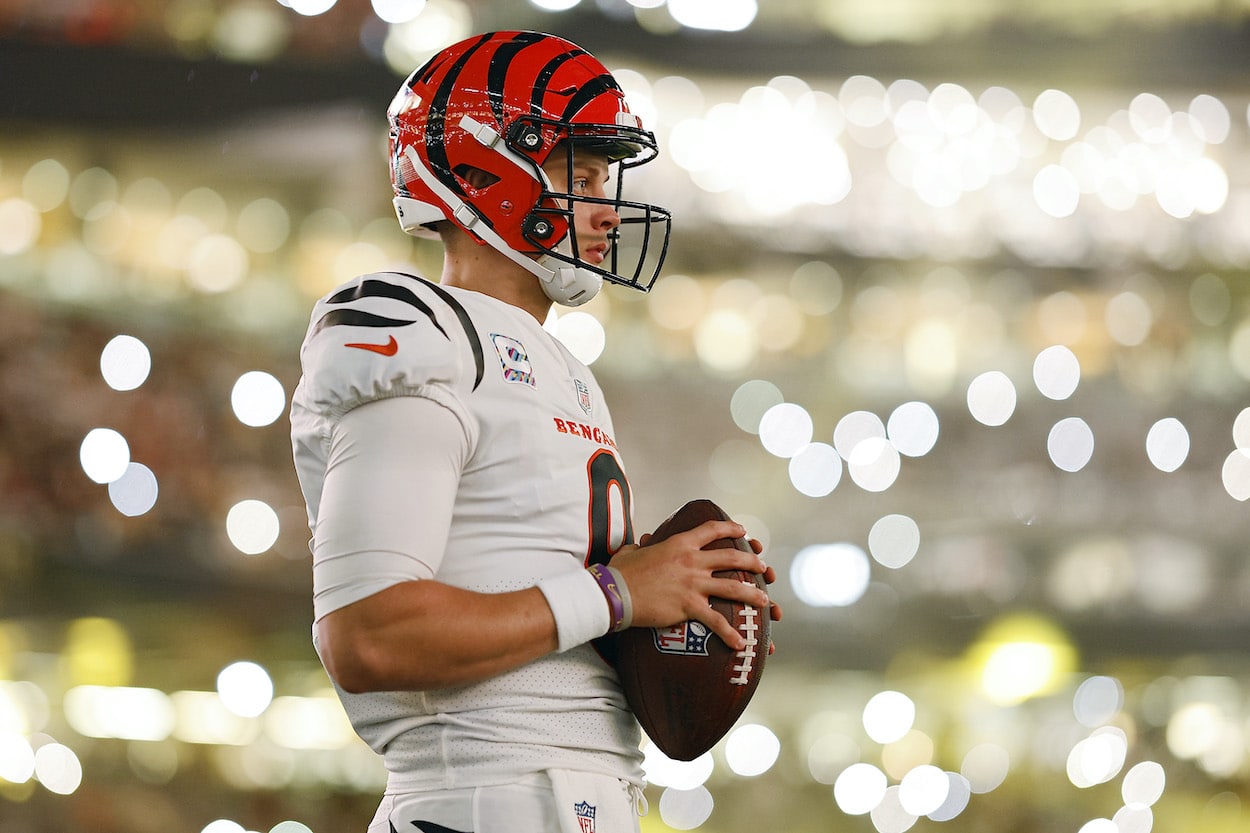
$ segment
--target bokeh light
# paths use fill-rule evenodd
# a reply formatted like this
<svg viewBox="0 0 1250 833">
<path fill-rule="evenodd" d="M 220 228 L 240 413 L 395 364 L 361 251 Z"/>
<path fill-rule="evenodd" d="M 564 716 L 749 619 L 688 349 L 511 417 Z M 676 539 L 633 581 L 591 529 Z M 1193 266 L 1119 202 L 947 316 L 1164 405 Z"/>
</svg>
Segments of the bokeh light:
<svg viewBox="0 0 1250 833">
<path fill-rule="evenodd" d="M 1050 620 L 1027 614 L 1011 614 L 993 622 L 969 650 L 975 667 L 979 668 L 982 687 L 988 697 L 995 703 L 1010 705 L 1053 691 L 1076 667 L 1077 655 L 1069 637 Z"/>
<path fill-rule="evenodd" d="M 308 16 L 317 16 L 323 14 L 328 11 L 336 5 L 337 0 L 285 0 L 285 4 L 294 11 L 301 15 Z M 225 833 L 225 831 L 211 831 L 211 833 Z"/>
<path fill-rule="evenodd" d="M 284 414 L 286 402 L 286 396 L 281 382 L 271 374 L 263 371 L 248 371 L 237 379 L 231 391 L 231 406 L 236 416 L 243 424 L 253 427 L 263 427 L 271 424 Z"/>
<path fill-rule="evenodd" d="M 223 293 L 238 287 L 244 280 L 249 270 L 250 260 L 246 251 L 236 239 L 223 234 L 210 234 L 196 241 L 188 254 L 186 264 L 186 273 L 189 286 L 208 295 Z"/>
<path fill-rule="evenodd" d="M 838 421 L 833 434 L 834 446 L 842 457 L 849 461 L 858 446 L 865 441 L 875 439 L 885 439 L 887 430 L 879 417 L 869 411 L 856 411 L 847 414 Z"/>
<path fill-rule="evenodd" d="M 753 777 L 765 774 L 776 762 L 781 752 L 781 743 L 775 733 L 767 727 L 759 724 L 749 723 L 734 728 L 726 738 L 724 752 L 727 765 L 735 774 L 745 777 Z"/>
<path fill-rule="evenodd" d="M 860 599 L 867 590 L 871 575 L 868 557 L 860 548 L 848 543 L 808 545 L 797 553 L 791 565 L 790 577 L 792 585 L 801 602 L 816 607 L 841 607 L 853 604 Z"/>
<path fill-rule="evenodd" d="M 241 552 L 247 555 L 256 555 L 266 552 L 277 540 L 280 530 L 280 523 L 277 513 L 267 504 L 260 500 L 249 499 L 238 502 L 229 510 L 226 520 L 226 532 L 232 544 Z"/>
<path fill-rule="evenodd" d="M 1125 762 L 1128 750 L 1127 735 L 1117 727 L 1101 727 L 1075 745 L 1068 756 L 1067 771 L 1070 782 L 1078 788 L 1086 788 L 1107 782 L 1118 776 Z"/>
<path fill-rule="evenodd" d="M 35 757 L 34 750 L 26 737 L 14 731 L 0 730 L 0 780 L 6 781 L 10 784 L 24 784 L 34 776 L 35 768 Z"/>
<path fill-rule="evenodd" d="M 1230 496 L 1239 501 L 1250 499 L 1250 448 L 1237 448 L 1227 456 L 1221 470 L 1221 479 L 1225 489 Z"/>
<path fill-rule="evenodd" d="M 1164 472 L 1175 472 L 1187 459 L 1190 449 L 1190 437 L 1188 431 L 1180 420 L 1170 417 L 1159 420 L 1153 424 L 1147 433 L 1146 442 L 1147 455 L 1152 465 Z"/>
<path fill-rule="evenodd" d="M 1070 397 L 1076 389 L 1080 380 L 1080 365 L 1074 353 L 1065 345 L 1053 345 L 1040 352 L 1034 361 L 1033 370 L 1034 381 L 1039 391 L 1048 398 L 1055 400 L 1064 400 Z"/>
<path fill-rule="evenodd" d="M 83 470 L 92 481 L 105 485 L 125 475 L 130 463 L 130 454 L 129 445 L 123 436 L 114 429 L 104 428 L 95 428 L 88 432 L 80 446 L 80 460 Z"/>
<path fill-rule="evenodd" d="M 34 777 L 51 792 L 67 796 L 77 791 L 82 782 L 83 772 L 81 761 L 73 750 L 62 744 L 53 742 L 42 745 L 34 752 Z"/>
<path fill-rule="evenodd" d="M 735 32 L 747 28 L 754 19 L 758 10 L 756 0 L 722 0 L 713 6 L 699 0 L 668 0 L 668 9 L 673 18 L 683 26 L 696 29 Z"/>
<path fill-rule="evenodd" d="M 908 515 L 893 513 L 879 518 L 871 527 L 868 538 L 869 551 L 874 560 L 886 567 L 893 569 L 899 569 L 907 565 L 917 553 L 920 543 L 920 533 L 918 524 Z"/>
<path fill-rule="evenodd" d="M 982 743 L 966 752 L 961 765 L 960 774 L 968 781 L 970 792 L 977 794 L 984 794 L 992 791 L 1002 784 L 1010 771 L 1010 753 L 1000 745 L 992 743 Z"/>
<path fill-rule="evenodd" d="M 1050 139 L 1061 141 L 1069 140 L 1076 136 L 1080 126 L 1081 118 L 1080 109 L 1075 100 L 1066 92 L 1056 89 L 1048 89 L 1039 94 L 1034 100 L 1032 109 L 1034 120 L 1040 131 Z"/>
<path fill-rule="evenodd" d="M 1127 805 L 1153 806 L 1162 796 L 1166 782 L 1166 774 L 1164 769 L 1159 763 L 1152 761 L 1143 761 L 1134 765 L 1125 775 L 1122 785 L 1122 797 Z"/>
<path fill-rule="evenodd" d="M 911 815 L 924 816 L 936 811 L 944 805 L 950 793 L 951 782 L 946 772 L 933 765 L 922 765 L 914 768 L 907 773 L 900 782 L 899 801 L 905 811 Z"/>
<path fill-rule="evenodd" d="M 165 693 L 155 689 L 115 686 L 81 685 L 66 691 L 64 706 L 66 718 L 75 731 L 87 737 L 150 741 L 162 741 L 169 737 L 173 729 L 175 718 L 172 702 Z"/>
<path fill-rule="evenodd" d="M 701 826 L 709 819 L 714 808 L 714 800 L 710 791 L 701 785 L 691 789 L 685 790 L 669 787 L 665 788 L 660 797 L 659 806 L 660 817 L 664 824 L 675 830 L 691 830 Z"/>
<path fill-rule="evenodd" d="M 962 813 L 968 805 L 971 796 L 970 781 L 960 773 L 946 772 L 948 783 L 946 797 L 940 806 L 926 814 L 931 820 L 941 822 L 950 821 Z"/>
<path fill-rule="evenodd" d="M 888 744 L 901 739 L 911 731 L 916 715 L 915 705 L 911 698 L 901 692 L 888 690 L 876 694 L 868 701 L 863 710 L 862 717 L 863 726 L 869 737 L 877 743 Z"/>
<path fill-rule="evenodd" d="M 894 484 L 900 472 L 901 462 L 898 452 L 884 437 L 871 437 L 856 444 L 853 449 L 847 462 L 847 471 L 854 482 L 868 492 L 882 492 Z"/>
<path fill-rule="evenodd" d="M 371 4 L 375 14 L 382 20 L 388 23 L 403 23 L 413 19 L 419 15 L 425 6 L 427 0 L 371 0 Z"/>
<path fill-rule="evenodd" d="M 834 798 L 840 810 L 847 815 L 863 815 L 869 813 L 879 805 L 884 798 L 888 784 L 887 776 L 877 767 L 868 763 L 855 763 L 843 770 L 834 783 Z"/>
<path fill-rule="evenodd" d="M 765 380 L 755 379 L 742 383 L 735 391 L 731 398 L 730 411 L 735 424 L 746 433 L 757 434 L 762 418 L 772 407 L 782 404 L 784 400 L 782 393 L 774 383 Z"/>
<path fill-rule="evenodd" d="M 797 491 L 809 497 L 823 497 L 834 491 L 842 477 L 842 459 L 832 446 L 822 443 L 810 443 L 790 459 L 788 466 L 788 473 L 792 484 Z"/>
<path fill-rule="evenodd" d="M 681 790 L 693 790 L 707 782 L 714 770 L 715 764 L 711 753 L 706 753 L 688 762 L 674 760 L 665 755 L 654 743 L 647 741 L 643 747 L 644 758 L 642 766 L 648 782 L 663 787 L 669 787 Z"/>
<path fill-rule="evenodd" d="M 918 819 L 903 807 L 900 800 L 900 785 L 894 785 L 887 788 L 880 804 L 872 810 L 870 816 L 875 829 L 880 833 L 904 833 L 912 827 Z"/>
<path fill-rule="evenodd" d="M 121 514 L 130 517 L 137 517 L 145 514 L 153 508 L 159 495 L 159 487 L 157 479 L 151 469 L 140 463 L 130 462 L 121 476 L 109 482 L 107 488 L 110 501 Z"/>
<path fill-rule="evenodd" d="M 758 430 L 761 443 L 768 452 L 778 457 L 789 458 L 806 448 L 811 442 L 814 428 L 811 416 L 805 408 L 795 403 L 783 402 L 768 409 L 761 417 Z"/>
<path fill-rule="evenodd" d="M 71 179 L 68 170 L 59 160 L 52 158 L 45 158 L 31 165 L 22 179 L 22 196 L 39 211 L 48 212 L 60 207 L 67 198 Z"/>
<path fill-rule="evenodd" d="M 118 335 L 111 339 L 101 351 L 100 362 L 101 373 L 106 383 L 115 390 L 122 391 L 134 390 L 144 383 L 151 369 L 151 355 L 146 345 L 138 338 L 128 335 Z"/>
<path fill-rule="evenodd" d="M 603 326 L 597 318 L 587 312 L 570 312 L 558 317 L 555 332 L 556 336 L 577 359 L 587 365 L 593 364 L 602 353 L 606 345 L 606 334 Z"/>
<path fill-rule="evenodd" d="M 1073 709 L 1077 721 L 1084 726 L 1092 728 L 1098 727 L 1108 722 L 1117 714 L 1124 704 L 1124 687 L 1115 677 L 1101 676 L 1094 676 L 1086 679 L 1078 687 L 1073 698 Z"/>
<path fill-rule="evenodd" d="M 38 210 L 32 203 L 20 198 L 11 198 L 0 201 L 0 256 L 21 254 L 34 245 L 42 230 L 42 221 Z"/>
<path fill-rule="evenodd" d="M 967 402 L 970 413 L 980 423 L 993 427 L 1005 424 L 1016 410 L 1016 390 L 1014 385 L 1006 375 L 1000 371 L 989 371 L 974 378 L 967 388 Z"/>
<path fill-rule="evenodd" d="M 1051 461 L 1059 468 L 1068 472 L 1079 472 L 1092 458 L 1095 443 L 1092 431 L 1086 421 L 1079 417 L 1068 417 L 1059 421 L 1052 427 L 1047 440 L 1047 448 Z"/>
<path fill-rule="evenodd" d="M 238 240 L 250 251 L 262 254 L 272 253 L 278 250 L 287 242 L 291 229 L 290 217 L 286 208 L 279 201 L 266 197 L 262 197 L 248 203 L 239 212 L 236 222 Z"/>
<path fill-rule="evenodd" d="M 273 699 L 274 687 L 268 672 L 259 664 L 249 661 L 238 661 L 227 666 L 220 671 L 217 677 L 217 690 L 222 702 L 232 713 L 244 717 L 255 717 L 264 712 Z"/>
<path fill-rule="evenodd" d="M 898 405 L 891 413 L 886 424 L 886 434 L 890 442 L 899 453 L 911 457 L 920 457 L 930 452 L 936 444 L 939 434 L 939 420 L 932 406 L 924 402 L 912 401 Z"/>
</svg>

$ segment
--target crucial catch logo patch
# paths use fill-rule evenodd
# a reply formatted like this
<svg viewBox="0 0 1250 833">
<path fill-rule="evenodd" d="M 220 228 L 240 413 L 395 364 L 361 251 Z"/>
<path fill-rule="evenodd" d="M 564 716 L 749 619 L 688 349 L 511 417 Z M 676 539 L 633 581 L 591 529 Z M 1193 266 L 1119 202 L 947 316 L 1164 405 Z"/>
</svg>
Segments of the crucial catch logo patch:
<svg viewBox="0 0 1250 833">
<path fill-rule="evenodd" d="M 521 342 L 506 335 L 491 333 L 491 338 L 500 359 L 504 379 L 509 382 L 525 384 L 535 388 L 535 382 L 532 365 Z"/>
<path fill-rule="evenodd" d="M 709 656 L 707 642 L 711 632 L 702 623 L 692 620 L 666 628 L 653 628 L 654 645 L 661 653 L 690 656 Z"/>
</svg>

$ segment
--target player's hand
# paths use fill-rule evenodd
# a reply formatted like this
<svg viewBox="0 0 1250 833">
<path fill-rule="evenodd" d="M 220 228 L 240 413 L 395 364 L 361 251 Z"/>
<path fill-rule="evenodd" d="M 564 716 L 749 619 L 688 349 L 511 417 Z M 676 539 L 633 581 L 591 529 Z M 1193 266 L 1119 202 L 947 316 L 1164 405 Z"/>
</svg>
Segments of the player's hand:
<svg viewBox="0 0 1250 833">
<path fill-rule="evenodd" d="M 770 617 L 772 621 L 779 621 L 782 617 L 782 609 L 778 603 L 774 602 L 770 600 Z M 776 580 L 776 570 L 771 566 L 767 566 L 763 574 L 766 584 L 773 584 Z M 763 549 L 763 545 L 758 539 L 750 538 L 748 542 L 754 552 L 758 555 L 762 555 Z M 769 655 L 775 654 L 776 649 L 775 642 L 770 640 L 769 649 Z"/>
<path fill-rule="evenodd" d="M 639 545 L 625 545 L 612 557 L 611 565 L 620 571 L 632 598 L 634 626 L 664 628 L 689 620 L 700 621 L 736 651 L 745 648 L 745 640 L 735 627 L 711 607 L 709 599 L 714 596 L 759 607 L 773 608 L 766 592 L 751 584 L 728 578 L 715 577 L 712 573 L 722 570 L 739 570 L 764 575 L 767 582 L 769 567 L 760 559 L 758 551 L 744 552 L 735 548 L 702 549 L 718 539 L 745 537 L 745 529 L 737 522 L 712 520 L 653 544 L 649 534 L 642 534 Z"/>
</svg>

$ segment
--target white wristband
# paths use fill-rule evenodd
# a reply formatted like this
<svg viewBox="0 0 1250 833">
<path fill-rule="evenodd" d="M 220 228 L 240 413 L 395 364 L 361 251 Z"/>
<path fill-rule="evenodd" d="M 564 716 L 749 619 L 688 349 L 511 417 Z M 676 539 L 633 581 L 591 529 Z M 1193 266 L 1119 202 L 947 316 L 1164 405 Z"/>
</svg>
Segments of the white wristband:
<svg viewBox="0 0 1250 833">
<path fill-rule="evenodd" d="M 611 624 L 611 616 L 602 591 L 594 576 L 584 569 L 578 569 L 540 580 L 537 585 L 546 598 L 554 616 L 557 628 L 559 651 L 563 652 L 606 634 Z"/>
</svg>

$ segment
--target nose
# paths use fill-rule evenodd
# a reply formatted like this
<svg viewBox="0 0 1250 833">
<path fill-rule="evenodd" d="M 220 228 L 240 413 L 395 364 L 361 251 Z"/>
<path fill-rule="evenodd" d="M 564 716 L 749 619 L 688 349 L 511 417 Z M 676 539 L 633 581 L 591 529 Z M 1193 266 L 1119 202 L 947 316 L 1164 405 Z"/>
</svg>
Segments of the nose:
<svg viewBox="0 0 1250 833">
<path fill-rule="evenodd" d="M 594 227 L 605 231 L 610 231 L 618 227 L 621 223 L 621 218 L 614 205 L 607 203 L 594 203 L 594 210 L 592 216 L 592 222 Z"/>
</svg>

